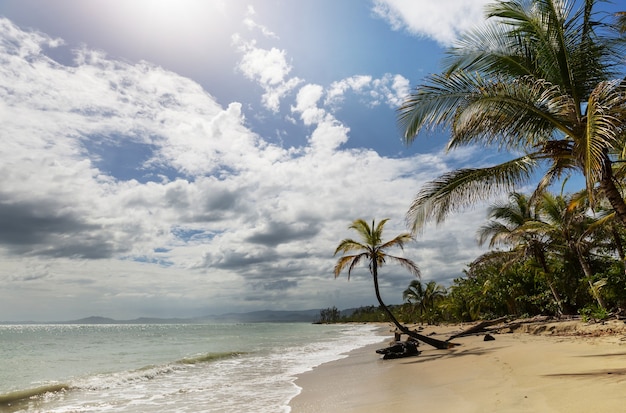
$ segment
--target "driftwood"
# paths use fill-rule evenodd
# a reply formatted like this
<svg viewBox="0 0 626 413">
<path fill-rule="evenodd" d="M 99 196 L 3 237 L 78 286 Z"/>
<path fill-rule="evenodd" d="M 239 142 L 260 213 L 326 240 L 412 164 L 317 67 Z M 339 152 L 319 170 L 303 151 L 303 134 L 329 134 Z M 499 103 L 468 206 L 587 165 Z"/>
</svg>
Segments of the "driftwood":
<svg viewBox="0 0 626 413">
<path fill-rule="evenodd" d="M 456 346 L 461 345 L 457 343 L 453 343 L 449 342 L 450 339 L 444 341 L 440 340 L 420 334 L 405 327 L 400 330 L 403 334 L 409 335 L 408 336 L 432 346 L 438 349 L 450 349 Z"/>
<path fill-rule="evenodd" d="M 448 341 L 460 337 L 486 332 L 508 328 L 512 329 L 524 324 L 547 321 L 551 317 L 545 316 L 540 316 L 524 319 L 519 319 L 509 322 L 504 322 L 509 318 L 505 316 L 496 319 L 483 321 L 459 333 L 453 335 L 448 338 Z M 494 325 L 504 323 L 503 325 L 496 328 L 488 328 Z"/>
<path fill-rule="evenodd" d="M 496 324 L 502 323 L 503 321 L 507 320 L 507 317 L 501 317 L 496 319 L 483 321 L 478 324 L 467 329 L 459 333 L 453 335 L 449 337 L 447 341 L 451 340 L 455 338 L 471 335 L 485 331 L 485 328 L 490 326 Z"/>
</svg>

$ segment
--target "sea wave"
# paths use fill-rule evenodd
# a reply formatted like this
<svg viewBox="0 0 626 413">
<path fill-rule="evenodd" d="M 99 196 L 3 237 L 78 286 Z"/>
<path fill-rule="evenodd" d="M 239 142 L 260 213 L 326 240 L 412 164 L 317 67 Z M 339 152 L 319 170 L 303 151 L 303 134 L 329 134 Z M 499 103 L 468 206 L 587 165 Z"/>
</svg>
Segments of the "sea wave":
<svg viewBox="0 0 626 413">
<path fill-rule="evenodd" d="M 176 364 L 191 364 L 206 363 L 211 362 L 222 359 L 240 356 L 248 353 L 244 352 L 222 352 L 218 353 L 208 353 L 190 357 L 187 357 L 177 361 Z"/>
<path fill-rule="evenodd" d="M 54 383 L 36 387 L 8 392 L 9 393 L 0 394 L 0 407 L 11 406 L 23 400 L 34 398 L 50 393 L 54 393 L 69 390 L 72 386 L 67 383 Z"/>
<path fill-rule="evenodd" d="M 40 386 L 13 391 L 0 395 L 0 407 L 3 412 L 6 408 L 13 407 L 12 411 L 17 408 L 23 408 L 26 401 L 34 401 L 46 398 L 53 398 L 55 393 L 64 393 L 83 390 L 94 391 L 108 390 L 143 381 L 148 381 L 184 368 L 189 365 L 195 365 L 214 362 L 225 359 L 241 356 L 246 353 L 238 352 L 221 352 L 219 353 L 207 353 L 181 359 L 174 362 L 156 366 L 150 365 L 134 370 L 86 376 L 64 383 L 51 383 Z"/>
</svg>

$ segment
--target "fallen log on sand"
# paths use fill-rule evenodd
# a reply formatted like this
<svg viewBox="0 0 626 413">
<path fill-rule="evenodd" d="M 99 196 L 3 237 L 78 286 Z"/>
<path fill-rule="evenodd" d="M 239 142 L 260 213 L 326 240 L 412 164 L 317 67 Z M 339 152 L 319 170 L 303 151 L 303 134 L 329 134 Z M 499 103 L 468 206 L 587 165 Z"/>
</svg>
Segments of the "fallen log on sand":
<svg viewBox="0 0 626 413">
<path fill-rule="evenodd" d="M 515 328 L 522 324 L 547 321 L 550 317 L 546 316 L 538 316 L 531 318 L 515 320 L 507 323 L 508 317 L 504 316 L 496 319 L 483 321 L 459 333 L 453 335 L 448 338 L 447 341 L 460 337 L 481 333 L 485 332 L 486 333 L 494 330 L 498 330 L 506 328 Z M 503 325 L 493 329 L 488 328 L 494 325 L 504 323 Z"/>
<path fill-rule="evenodd" d="M 501 317 L 496 319 L 483 321 L 478 324 L 467 329 L 459 333 L 453 335 L 448 338 L 447 341 L 451 340 L 455 338 L 461 337 L 474 334 L 485 331 L 485 328 L 492 325 L 501 323 L 507 320 L 507 317 Z"/>
<path fill-rule="evenodd" d="M 447 341 L 440 340 L 420 334 L 403 326 L 404 327 L 399 329 L 402 334 L 405 334 L 414 339 L 425 343 L 434 347 L 438 349 L 450 349 L 456 346 L 458 346 L 461 344 L 448 342 L 451 339 L 445 340 Z"/>
</svg>

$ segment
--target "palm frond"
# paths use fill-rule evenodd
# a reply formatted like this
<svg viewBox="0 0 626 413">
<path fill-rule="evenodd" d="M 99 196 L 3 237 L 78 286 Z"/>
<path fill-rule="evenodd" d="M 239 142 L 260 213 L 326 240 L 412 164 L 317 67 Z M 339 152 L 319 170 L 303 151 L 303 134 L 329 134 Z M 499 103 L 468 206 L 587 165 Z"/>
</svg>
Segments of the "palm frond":
<svg viewBox="0 0 626 413">
<path fill-rule="evenodd" d="M 380 249 L 385 250 L 394 247 L 398 247 L 404 250 L 404 245 L 408 242 L 414 241 L 414 237 L 408 233 L 403 233 L 388 241 L 380 245 Z"/>
<path fill-rule="evenodd" d="M 478 241 L 479 245 L 483 245 L 489 238 L 489 247 L 492 248 L 500 244 L 508 244 L 510 239 L 510 235 L 511 231 L 506 225 L 497 221 L 490 221 L 487 223 L 480 227 L 478 231 Z"/>
<path fill-rule="evenodd" d="M 348 266 L 348 280 L 350 279 L 351 273 L 354 268 L 358 266 L 363 259 L 367 258 L 367 253 L 362 253 L 360 254 L 343 256 L 339 258 L 334 268 L 334 277 L 337 278 L 344 269 Z"/>
<path fill-rule="evenodd" d="M 341 252 L 345 253 L 358 250 L 367 249 L 367 246 L 360 242 L 350 239 L 345 239 L 340 242 L 335 251 L 334 256 Z"/>
<path fill-rule="evenodd" d="M 385 257 L 388 261 L 394 262 L 400 265 L 407 270 L 413 275 L 417 277 L 421 277 L 421 272 L 419 268 L 412 260 L 401 257 L 395 256 L 390 255 L 386 254 Z"/>
<path fill-rule="evenodd" d="M 439 224 L 452 212 L 460 210 L 478 201 L 485 200 L 498 193 L 511 191 L 515 185 L 523 184 L 529 180 L 533 170 L 537 166 L 532 156 L 525 156 L 491 167 L 461 169 L 447 173 L 433 181 L 425 184 L 415 198 L 407 214 L 407 221 L 413 233 L 420 232 L 426 221 L 433 219 Z"/>
<path fill-rule="evenodd" d="M 522 150 L 530 148 L 541 142 L 551 138 L 556 130 L 565 135 L 571 135 L 572 131 L 568 128 L 568 120 L 576 116 L 575 103 L 557 86 L 544 81 L 525 76 L 509 81 L 496 77 L 487 82 L 477 78 L 476 91 L 468 95 L 464 104 L 459 106 L 452 127 L 453 133 L 447 149 L 471 143 L 478 143 L 484 145 L 496 145 L 500 149 L 516 148 Z"/>
<path fill-rule="evenodd" d="M 404 131 L 404 138 L 407 143 L 411 143 L 419 132 L 424 128 L 429 129 L 450 126 L 456 114 L 457 108 L 462 105 L 469 95 L 476 91 L 475 78 L 466 72 L 461 72 L 452 76 L 433 75 L 428 78 L 425 84 L 419 87 L 406 98 L 398 110 L 398 121 Z"/>
<path fill-rule="evenodd" d="M 580 139 L 575 149 L 575 155 L 583 161 L 583 173 L 586 178 L 586 188 L 592 196 L 594 186 L 601 176 L 608 152 L 613 148 L 624 147 L 623 141 L 626 113 L 626 88 L 623 79 L 599 83 L 588 99 L 586 129 L 584 135 L 584 139 Z"/>
</svg>

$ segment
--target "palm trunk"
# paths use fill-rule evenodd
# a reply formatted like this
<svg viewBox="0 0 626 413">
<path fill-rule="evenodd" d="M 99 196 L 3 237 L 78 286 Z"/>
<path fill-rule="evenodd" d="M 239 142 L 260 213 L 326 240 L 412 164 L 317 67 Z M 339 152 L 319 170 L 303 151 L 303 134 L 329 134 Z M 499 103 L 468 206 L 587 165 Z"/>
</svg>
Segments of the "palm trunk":
<svg viewBox="0 0 626 413">
<path fill-rule="evenodd" d="M 626 275 L 626 256 L 625 254 L 623 244 L 620 235 L 615 226 L 615 224 L 611 224 L 611 231 L 614 242 L 615 247 L 623 267 L 624 272 Z"/>
<path fill-rule="evenodd" d="M 540 264 L 545 274 L 547 283 L 550 289 L 555 301 L 557 305 L 557 310 L 560 316 L 562 315 L 564 310 L 563 309 L 562 302 L 561 298 L 556 289 L 553 282 L 543 251 L 539 250 L 535 247 L 534 253 L 537 260 Z"/>
<path fill-rule="evenodd" d="M 409 329 L 398 321 L 388 307 L 384 303 L 380 294 L 377 271 L 377 264 L 376 260 L 373 260 L 372 269 L 371 267 L 373 277 L 376 297 L 380 305 L 394 325 L 403 333 L 409 336 L 439 349 L 448 349 L 456 346 L 456 344 L 445 341 L 438 340 L 430 337 L 424 336 Z"/>
<path fill-rule="evenodd" d="M 592 294 L 598 303 L 599 306 L 603 309 L 605 309 L 605 304 L 601 296 L 599 291 L 593 286 L 592 280 L 593 274 L 589 265 L 582 252 L 580 248 L 576 245 L 571 247 L 576 253 L 580 264 L 586 277 Z"/>
<path fill-rule="evenodd" d="M 621 223 L 626 226 L 626 203 L 622 197 L 622 196 L 614 181 L 613 176 L 612 164 L 607 155 L 605 153 L 605 157 L 602 174 L 600 181 L 600 188 L 612 207 Z"/>
</svg>

